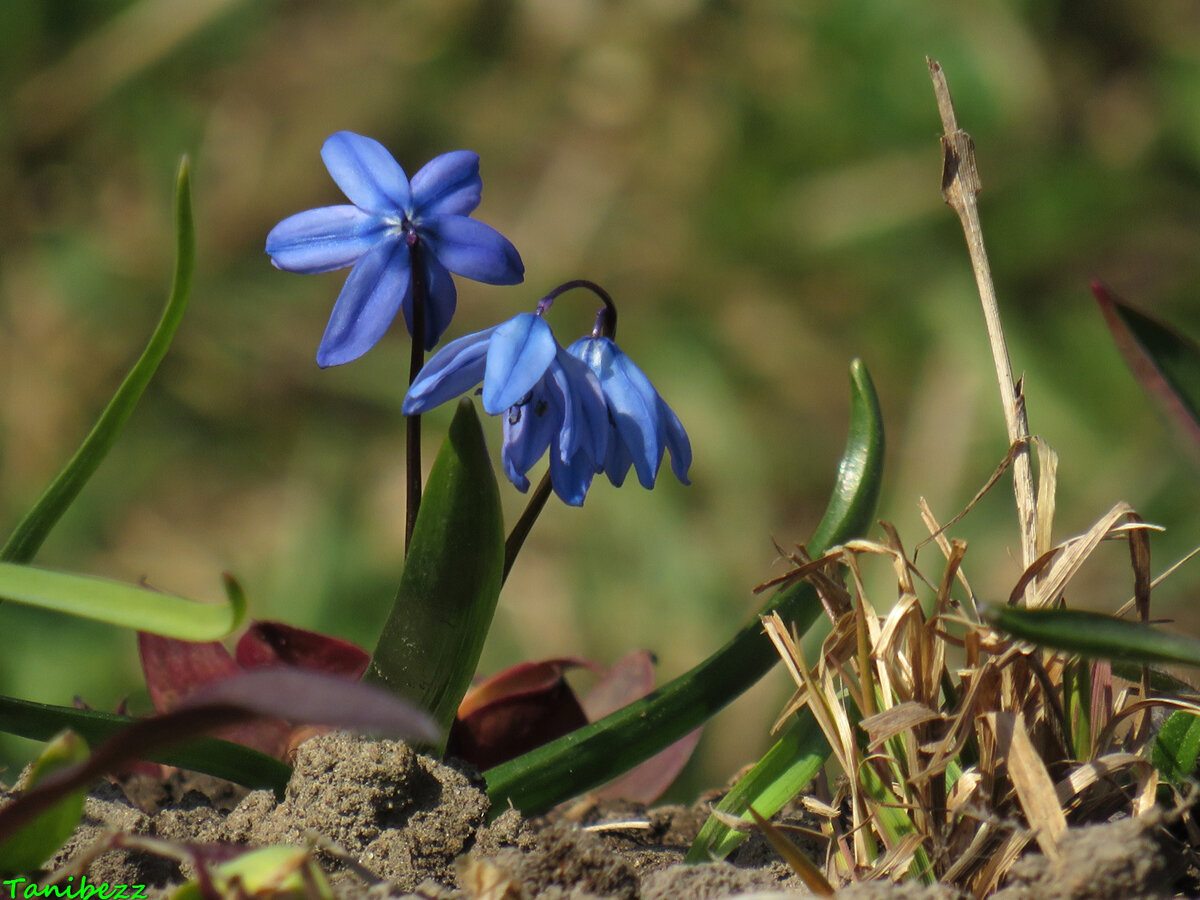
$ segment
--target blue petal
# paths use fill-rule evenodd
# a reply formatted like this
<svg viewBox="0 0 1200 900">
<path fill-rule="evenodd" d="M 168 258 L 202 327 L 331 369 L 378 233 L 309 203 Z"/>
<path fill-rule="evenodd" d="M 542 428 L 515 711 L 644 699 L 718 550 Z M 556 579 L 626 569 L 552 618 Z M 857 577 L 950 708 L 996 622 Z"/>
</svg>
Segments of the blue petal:
<svg viewBox="0 0 1200 900">
<path fill-rule="evenodd" d="M 660 434 L 670 452 L 672 468 L 678 480 L 685 484 L 691 484 L 687 476 L 692 460 L 692 454 L 690 441 L 682 424 L 674 412 L 660 397 L 658 401 L 660 428 Z"/>
<path fill-rule="evenodd" d="M 648 489 L 653 487 L 662 458 L 663 446 L 660 440 L 658 416 L 658 394 L 641 370 L 608 337 L 582 339 L 571 346 L 571 353 L 582 358 L 598 376 L 615 428 L 631 456 L 641 484 Z"/>
<path fill-rule="evenodd" d="M 313 209 L 288 217 L 276 225 L 267 236 L 266 250 L 275 266 L 283 270 L 307 274 L 321 273 L 351 266 L 377 243 L 386 227 L 382 220 L 350 204 Z"/>
<path fill-rule="evenodd" d="M 578 453 L 584 453 L 596 468 L 600 468 L 605 458 L 610 427 L 607 407 L 599 382 L 589 368 L 579 360 L 560 349 L 549 373 L 562 399 L 565 411 L 559 441 L 559 453 L 562 461 L 566 462 Z"/>
<path fill-rule="evenodd" d="M 427 351 L 432 350 L 450 324 L 456 308 L 457 292 L 451 275 L 430 253 L 422 253 L 421 260 L 426 291 L 426 300 L 424 317 L 425 347 Z M 403 310 L 409 335 L 413 334 L 413 299 L 414 291 L 410 291 L 404 301 Z"/>
<path fill-rule="evenodd" d="M 582 506 L 596 470 L 595 466 L 585 453 L 579 452 L 564 462 L 559 453 L 550 453 L 550 470 L 554 491 L 567 505 Z"/>
<path fill-rule="evenodd" d="M 389 214 L 408 213 L 412 204 L 409 183 L 404 171 L 387 149 L 376 140 L 343 130 L 334 134 L 325 141 L 321 151 L 322 158 L 331 176 L 351 202 L 362 209 L 377 214 Z"/>
<path fill-rule="evenodd" d="M 442 264 L 453 273 L 488 284 L 508 285 L 523 281 L 524 266 L 514 246 L 496 230 L 481 222 L 461 215 L 441 215 L 422 219 L 417 232 Z"/>
<path fill-rule="evenodd" d="M 488 414 L 497 415 L 522 401 L 543 376 L 557 353 L 558 345 L 548 324 L 540 317 L 532 313 L 521 313 L 497 328 L 490 343 L 483 385 L 483 407 Z"/>
<path fill-rule="evenodd" d="M 465 336 L 447 344 L 427 362 L 409 388 L 402 405 L 402 413 L 406 415 L 420 414 L 469 390 L 479 383 L 483 377 L 488 345 L 495 327 Z"/>
<path fill-rule="evenodd" d="M 622 486 L 633 463 L 632 457 L 624 443 L 614 429 L 610 437 L 608 451 L 604 463 L 604 470 L 613 486 L 618 487 Z"/>
<path fill-rule="evenodd" d="M 335 305 L 317 354 L 318 365 L 324 367 L 346 363 L 361 356 L 377 343 L 394 319 L 410 286 L 410 250 L 404 241 L 388 240 L 382 242 L 361 258 L 351 271 Z"/>
<path fill-rule="evenodd" d="M 534 388 L 528 401 L 509 409 L 505 414 L 503 428 L 502 462 L 507 477 L 521 491 L 528 491 L 529 483 L 526 473 L 544 454 L 561 426 L 563 411 L 558 397 L 546 389 L 544 381 Z"/>
<path fill-rule="evenodd" d="M 463 150 L 443 154 L 433 159 L 419 170 L 411 179 L 411 189 L 414 218 L 430 217 L 440 215 L 468 215 L 478 206 L 481 198 L 482 182 L 479 172 L 479 158 L 476 153 Z"/>
</svg>

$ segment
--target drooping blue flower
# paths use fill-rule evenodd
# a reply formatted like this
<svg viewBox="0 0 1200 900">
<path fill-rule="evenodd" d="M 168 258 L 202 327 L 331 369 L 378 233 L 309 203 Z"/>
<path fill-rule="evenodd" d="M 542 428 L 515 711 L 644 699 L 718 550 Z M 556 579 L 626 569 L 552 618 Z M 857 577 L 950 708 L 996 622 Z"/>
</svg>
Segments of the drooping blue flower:
<svg viewBox="0 0 1200 900">
<path fill-rule="evenodd" d="M 677 478 L 686 485 L 692 457 L 690 442 L 681 422 L 643 373 L 610 337 L 591 336 L 580 339 L 567 348 L 568 354 L 581 360 L 597 376 L 608 410 L 611 428 L 603 467 L 613 485 L 619 487 L 624 481 L 631 465 L 636 469 L 639 482 L 647 489 L 654 487 L 665 449 L 670 451 L 672 468 Z"/>
<path fill-rule="evenodd" d="M 376 344 L 402 309 L 410 335 L 413 329 L 413 260 L 418 259 L 426 293 L 423 343 L 431 350 L 446 329 L 455 311 L 457 296 L 451 273 L 491 284 L 516 284 L 523 280 L 524 266 L 514 246 L 497 231 L 468 216 L 480 203 L 482 185 L 477 154 L 469 151 L 446 152 L 426 164 L 411 180 L 382 143 L 344 130 L 329 137 L 320 151 L 328 171 L 352 204 L 313 209 L 285 218 L 267 235 L 266 250 L 277 268 L 311 275 L 352 266 L 332 313 L 317 353 L 317 363 L 324 367 L 350 362 Z"/>
<path fill-rule="evenodd" d="M 484 411 L 492 415 L 504 414 L 501 458 L 507 478 L 523 492 L 529 489 L 528 471 L 549 449 L 551 481 L 555 492 L 569 505 L 582 505 L 595 473 L 601 469 L 608 450 L 610 421 L 598 378 L 579 360 L 562 350 L 545 320 L 533 313 L 522 313 L 505 323 L 450 342 L 431 358 L 410 387 L 401 409 L 405 415 L 420 414 L 481 384 Z"/>
</svg>

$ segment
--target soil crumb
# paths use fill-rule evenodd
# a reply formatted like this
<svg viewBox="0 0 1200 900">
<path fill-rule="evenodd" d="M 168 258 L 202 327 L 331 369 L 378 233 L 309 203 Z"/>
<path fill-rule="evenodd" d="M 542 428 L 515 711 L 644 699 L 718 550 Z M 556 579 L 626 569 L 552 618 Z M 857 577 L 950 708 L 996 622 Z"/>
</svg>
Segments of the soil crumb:
<svg viewBox="0 0 1200 900">
<path fill-rule="evenodd" d="M 1165 900 L 1175 895 L 1171 885 L 1171 866 L 1157 837 L 1158 817 L 1150 817 L 1146 820 L 1126 819 L 1107 824 L 1072 829 L 1063 836 L 1057 860 L 1033 854 L 1019 860 L 1011 870 L 1007 886 L 994 895 L 994 900 Z"/>
</svg>

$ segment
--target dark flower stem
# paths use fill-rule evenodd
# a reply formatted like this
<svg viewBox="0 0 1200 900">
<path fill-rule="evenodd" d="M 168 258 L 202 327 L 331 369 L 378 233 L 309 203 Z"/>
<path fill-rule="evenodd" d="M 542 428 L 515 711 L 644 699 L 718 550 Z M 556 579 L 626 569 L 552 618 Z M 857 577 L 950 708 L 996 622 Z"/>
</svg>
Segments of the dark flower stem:
<svg viewBox="0 0 1200 900">
<path fill-rule="evenodd" d="M 502 576 L 502 583 L 506 580 L 525 540 L 545 505 L 552 491 L 552 483 L 550 473 L 546 472 L 532 494 L 523 512 L 506 539 L 504 566 Z"/>
<path fill-rule="evenodd" d="M 422 486 L 421 451 L 421 423 L 420 414 L 408 416 L 406 420 L 406 478 L 407 482 L 406 499 L 405 554 L 408 552 L 421 502 Z M 413 383 L 424 365 L 424 352 L 426 289 L 420 243 L 415 241 L 411 246 L 411 271 L 413 299 L 412 318 L 412 334 L 409 385 Z"/>
<path fill-rule="evenodd" d="M 552 484 L 550 473 L 546 472 L 534 491 L 524 511 L 508 536 L 505 546 L 505 558 L 502 580 L 506 580 L 513 565 L 527 537 L 551 494 Z M 550 309 L 555 299 L 567 291 L 577 288 L 584 288 L 596 294 L 604 304 L 597 312 L 593 336 L 615 338 L 617 319 L 617 309 L 610 295 L 596 283 L 586 279 L 574 279 L 558 286 L 541 299 L 537 306 L 537 315 L 542 315 Z"/>
</svg>

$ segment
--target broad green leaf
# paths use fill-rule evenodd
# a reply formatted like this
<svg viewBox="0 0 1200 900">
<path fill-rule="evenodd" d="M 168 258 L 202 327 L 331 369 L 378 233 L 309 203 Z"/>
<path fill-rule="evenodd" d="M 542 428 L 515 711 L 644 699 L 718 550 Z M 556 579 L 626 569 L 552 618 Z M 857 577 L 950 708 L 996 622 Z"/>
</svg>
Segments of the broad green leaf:
<svg viewBox="0 0 1200 900">
<path fill-rule="evenodd" d="M 34 506 L 21 521 L 0 551 L 0 562 L 23 563 L 31 561 L 51 530 L 78 495 L 113 446 L 167 351 L 183 317 L 190 296 L 195 266 L 195 234 L 192 214 L 188 160 L 184 156 L 177 175 L 175 216 L 176 258 L 172 287 L 162 316 L 146 347 L 77 451 L 48 487 Z"/>
<path fill-rule="evenodd" d="M 1146 393 L 1161 403 L 1171 417 L 1191 439 L 1194 444 L 1200 445 L 1200 344 L 1165 324 L 1126 304 L 1112 294 L 1104 285 L 1097 282 L 1091 286 L 1119 350 Z"/>
<path fill-rule="evenodd" d="M 1087 658 L 1143 663 L 1163 663 L 1200 666 L 1200 640 L 1182 635 L 1161 631 L 1151 626 L 1089 611 L 1062 609 L 1020 609 L 1001 604 L 984 607 L 981 611 L 984 618 L 993 628 L 1034 644 L 1075 653 Z"/>
<path fill-rule="evenodd" d="M 760 610 L 730 641 L 697 666 L 643 698 L 594 723 L 484 773 L 493 810 L 502 811 L 510 803 L 527 814 L 535 814 L 617 776 L 692 731 L 758 681 L 779 659 L 761 627 L 760 616 L 776 612 L 802 632 L 820 616 L 821 606 L 813 588 L 803 581 L 777 591 Z M 851 366 L 851 418 L 847 447 L 840 464 L 833 496 L 808 548 L 815 557 L 834 545 L 865 533 L 871 522 L 881 483 L 884 442 L 882 420 L 874 387 L 863 363 L 856 359 Z"/>
<path fill-rule="evenodd" d="M 55 853 L 77 828 L 82 817 L 87 789 L 81 789 L 66 796 L 25 825 L 8 839 L 0 842 L 0 873 L 10 874 L 30 872 L 40 867 Z M 88 757 L 88 744 L 72 731 L 65 731 L 51 741 L 32 765 L 29 777 L 23 788 L 27 790 L 43 782 L 49 775 L 81 762 Z"/>
<path fill-rule="evenodd" d="M 830 756 L 830 746 L 809 709 L 804 708 L 791 719 L 781 737 L 753 767 L 726 794 L 715 808 L 715 812 L 742 817 L 746 821 L 753 821 L 752 811 L 769 820 L 813 780 Z M 724 858 L 747 836 L 723 823 L 716 813 L 706 821 L 689 850 L 686 861 L 695 863 Z"/>
<path fill-rule="evenodd" d="M 179 747 L 148 752 L 143 758 L 153 761 L 220 777 L 254 789 L 270 789 L 281 797 L 291 773 L 290 767 L 279 760 L 237 744 L 213 738 L 199 738 Z M 49 705 L 0 695 L 0 731 L 33 740 L 46 741 L 65 728 L 77 733 L 92 747 L 98 746 L 123 729 L 139 721 L 131 717 L 96 711 Z"/>
<path fill-rule="evenodd" d="M 200 603 L 146 588 L 96 577 L 67 573 L 8 563 L 0 563 L 0 598 L 10 601 L 66 613 L 115 625 L 191 641 L 211 641 L 224 637 L 237 628 L 245 618 L 246 600 L 239 586 L 231 577 L 225 576 L 227 601 L 223 603 Z"/>
<path fill-rule="evenodd" d="M 1165 781 L 1180 788 L 1195 775 L 1200 749 L 1200 716 L 1182 711 L 1176 711 L 1170 715 L 1157 734 L 1152 752 L 1152 763 Z"/>
<path fill-rule="evenodd" d="M 505 539 L 499 492 L 477 415 L 470 398 L 461 401 L 427 482 L 395 603 L 384 626 L 365 678 L 427 709 L 446 734 L 474 674 L 494 614 L 502 581 Z"/>
</svg>

